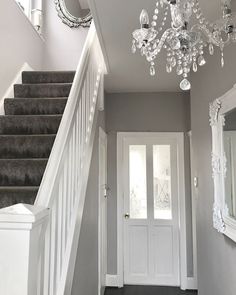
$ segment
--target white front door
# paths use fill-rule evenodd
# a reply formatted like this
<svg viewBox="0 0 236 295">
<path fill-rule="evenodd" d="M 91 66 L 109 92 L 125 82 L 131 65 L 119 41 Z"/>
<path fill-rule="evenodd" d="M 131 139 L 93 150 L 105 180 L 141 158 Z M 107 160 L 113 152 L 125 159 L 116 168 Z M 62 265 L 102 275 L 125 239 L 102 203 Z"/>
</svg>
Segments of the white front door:
<svg viewBox="0 0 236 295">
<path fill-rule="evenodd" d="M 124 192 L 124 284 L 131 284 L 162 285 L 176 286 L 180 285 L 179 270 L 179 258 L 180 254 L 179 243 L 178 177 L 177 160 L 177 142 L 175 138 L 170 135 L 165 136 L 145 137 L 131 137 L 124 140 L 123 152 Z"/>
<path fill-rule="evenodd" d="M 98 294 L 103 295 L 105 291 L 106 282 L 107 266 L 107 137 L 104 131 L 100 127 L 99 132 L 99 207 L 99 264 L 99 286 Z"/>
</svg>

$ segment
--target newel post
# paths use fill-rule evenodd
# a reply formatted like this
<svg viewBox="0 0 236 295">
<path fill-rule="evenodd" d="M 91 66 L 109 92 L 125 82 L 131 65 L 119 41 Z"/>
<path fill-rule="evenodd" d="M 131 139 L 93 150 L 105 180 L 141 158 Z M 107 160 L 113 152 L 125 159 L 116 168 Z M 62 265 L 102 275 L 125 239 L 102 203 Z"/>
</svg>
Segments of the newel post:
<svg viewBox="0 0 236 295">
<path fill-rule="evenodd" d="M 39 262 L 40 248 L 43 246 L 42 239 L 44 239 L 43 229 L 49 213 L 47 209 L 40 207 L 22 204 L 18 204 L 0 210 L 0 294 L 9 295 L 28 295 L 37 294 L 37 283 L 39 267 L 38 268 Z"/>
</svg>

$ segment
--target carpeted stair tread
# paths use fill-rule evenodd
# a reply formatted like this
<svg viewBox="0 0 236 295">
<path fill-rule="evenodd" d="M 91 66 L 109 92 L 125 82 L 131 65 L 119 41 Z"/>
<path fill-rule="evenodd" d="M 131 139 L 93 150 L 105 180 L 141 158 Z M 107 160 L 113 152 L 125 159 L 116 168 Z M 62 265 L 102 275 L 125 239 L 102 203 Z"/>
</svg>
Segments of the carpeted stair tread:
<svg viewBox="0 0 236 295">
<path fill-rule="evenodd" d="M 7 98 L 4 102 L 5 114 L 8 115 L 38 115 L 63 114 L 67 102 L 66 98 L 19 98 L 17 99 L 13 98 Z"/>
<path fill-rule="evenodd" d="M 62 116 L 63 115 L 22 115 L 14 116 L 7 115 L 3 116 L 0 116 L 0 135 L 3 134 L 9 135 L 13 134 L 16 135 L 21 134 L 25 135 L 30 134 L 56 134 L 58 130 Z"/>
<path fill-rule="evenodd" d="M 5 98 L 4 103 L 5 115 L 0 117 L 0 208 L 10 206 L 19 203 L 33 204 L 35 200 L 56 136 L 70 92 L 74 77 L 75 72 L 71 71 L 61 72 L 63 71 L 40 71 L 36 72 L 26 71 L 21 73 L 23 84 L 14 84 L 14 98 Z"/>
<path fill-rule="evenodd" d="M 23 84 L 27 84 L 48 83 L 72 83 L 75 75 L 75 71 L 25 71 L 23 72 L 22 73 L 22 82 Z"/>
<path fill-rule="evenodd" d="M 47 163 L 48 159 L 10 159 L 12 160 L 6 159 L 0 159 L 0 186 L 39 186 L 45 170 Z"/>
<path fill-rule="evenodd" d="M 54 97 L 68 97 L 69 95 L 72 84 L 70 83 L 49 83 L 45 84 L 15 84 L 14 87 L 14 96 L 17 98 L 34 98 L 39 97 L 37 98 L 44 97 L 49 97 L 47 98 Z"/>
<path fill-rule="evenodd" d="M 2 208 L 10 206 L 19 203 L 33 204 L 37 194 L 39 187 L 37 186 L 28 186 L 24 187 L 14 186 L 0 186 L 0 208 Z"/>
<path fill-rule="evenodd" d="M 31 158 L 48 158 L 50 154 L 56 135 L 0 135 L 0 159 L 13 159 L 22 158 L 26 159 Z"/>
</svg>

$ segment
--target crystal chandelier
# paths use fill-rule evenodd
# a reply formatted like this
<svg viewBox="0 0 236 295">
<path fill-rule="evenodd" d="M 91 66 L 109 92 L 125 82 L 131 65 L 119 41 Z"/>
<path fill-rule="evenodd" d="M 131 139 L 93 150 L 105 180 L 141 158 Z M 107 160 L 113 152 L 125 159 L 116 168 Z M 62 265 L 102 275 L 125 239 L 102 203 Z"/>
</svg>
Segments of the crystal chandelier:
<svg viewBox="0 0 236 295">
<path fill-rule="evenodd" d="M 142 56 L 145 56 L 150 65 L 150 75 L 155 77 L 155 61 L 157 57 L 162 50 L 166 51 L 167 60 L 166 67 L 166 72 L 171 73 L 175 67 L 176 74 L 184 78 L 180 83 L 181 90 L 190 90 L 191 86 L 188 77 L 190 71 L 197 72 L 199 66 L 205 65 L 206 61 L 204 57 L 204 48 L 208 47 L 210 55 L 214 54 L 215 47 L 219 47 L 221 54 L 221 66 L 224 66 L 224 47 L 232 42 L 236 42 L 236 24 L 235 19 L 232 14 L 231 5 L 231 0 L 222 0 L 222 18 L 214 23 L 209 23 L 204 16 L 201 10 L 198 0 L 157 0 L 155 9 L 151 24 L 150 24 L 148 14 L 146 10 L 142 11 L 140 17 L 141 28 L 133 32 L 132 52 L 135 53 L 139 48 Z M 163 32 L 169 12 L 171 16 L 171 27 Z M 159 13 L 162 9 L 164 13 Z M 160 21 L 159 26 L 156 22 Z"/>
</svg>

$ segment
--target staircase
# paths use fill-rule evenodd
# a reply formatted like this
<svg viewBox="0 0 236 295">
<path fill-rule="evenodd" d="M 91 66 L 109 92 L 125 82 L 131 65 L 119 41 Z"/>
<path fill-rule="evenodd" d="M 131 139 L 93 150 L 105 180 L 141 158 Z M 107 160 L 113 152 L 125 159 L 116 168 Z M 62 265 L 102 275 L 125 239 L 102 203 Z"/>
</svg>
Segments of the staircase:
<svg viewBox="0 0 236 295">
<path fill-rule="evenodd" d="M 0 207 L 7 207 L 0 209 L 0 294 L 9 295 L 30 295 L 34 294 L 47 295 L 71 295 L 75 265 L 82 221 L 90 166 L 96 131 L 98 127 L 98 120 L 99 110 L 104 110 L 104 77 L 106 67 L 94 23 L 89 30 L 78 65 L 76 72 L 22 72 L 22 85 L 14 85 L 14 99 L 5 99 L 6 116 L 0 116 Z"/>
<path fill-rule="evenodd" d="M 0 116 L 0 208 L 10 206 L 19 203 L 33 204 L 35 200 L 50 154 L 68 98 L 74 77 L 75 72 L 22 72 L 22 84 L 14 85 L 14 98 L 6 98 L 4 102 L 5 115 Z"/>
</svg>

